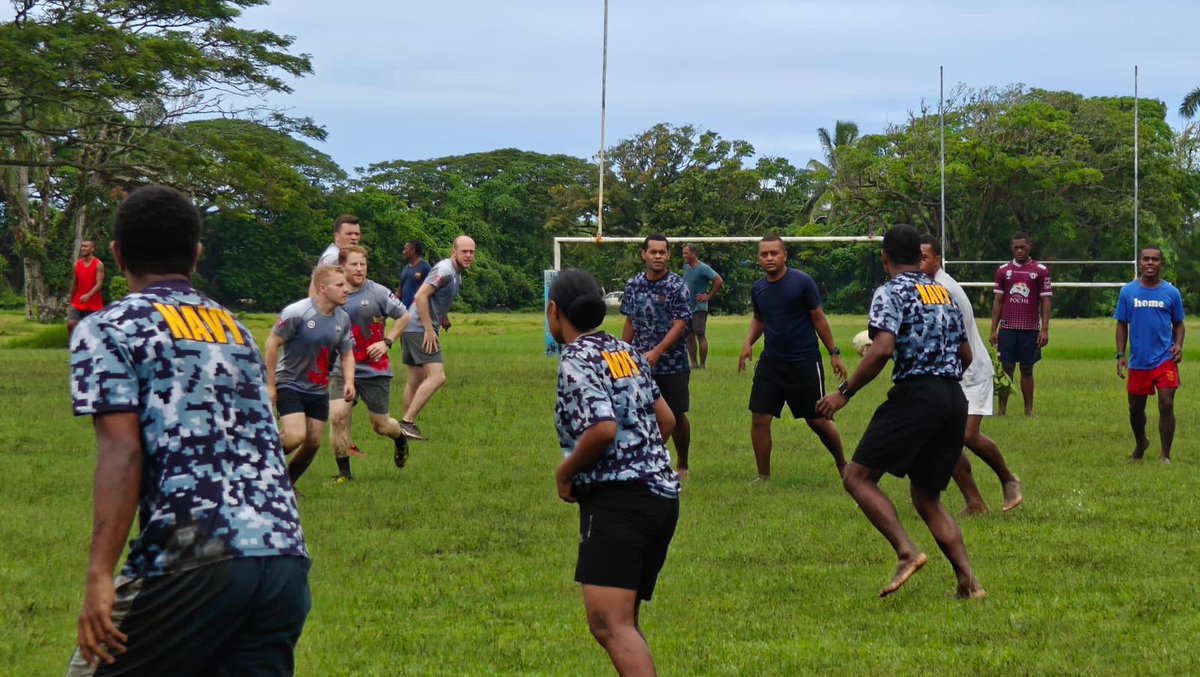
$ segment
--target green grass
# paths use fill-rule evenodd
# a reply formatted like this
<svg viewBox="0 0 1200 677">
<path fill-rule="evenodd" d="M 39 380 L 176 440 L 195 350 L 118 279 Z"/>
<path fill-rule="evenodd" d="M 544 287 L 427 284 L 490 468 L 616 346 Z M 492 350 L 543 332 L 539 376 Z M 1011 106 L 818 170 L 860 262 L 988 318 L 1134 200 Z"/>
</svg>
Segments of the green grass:
<svg viewBox="0 0 1200 677">
<path fill-rule="evenodd" d="M 1183 364 L 1174 465 L 1124 463 L 1131 446 L 1122 384 L 1114 375 L 1111 320 L 1056 321 L 1038 374 L 1037 418 L 986 419 L 984 426 L 1024 482 L 1027 500 L 1017 511 L 962 521 L 972 562 L 990 597 L 977 604 L 956 602 L 951 570 L 906 500 L 908 483 L 890 477 L 883 482 L 915 539 L 933 562 L 892 599 L 875 598 L 894 565 L 891 551 L 842 490 L 828 456 L 802 421 L 775 424 L 774 479 L 769 487 L 750 487 L 755 471 L 748 438 L 750 373 L 735 373 L 747 319 L 718 317 L 710 321 L 710 369 L 692 375 L 693 477 L 685 486 L 680 525 L 654 601 L 643 609 L 643 625 L 663 674 L 1193 674 L 1200 671 L 1200 655 L 1190 645 L 1199 632 L 1197 554 L 1200 447 L 1196 439 L 1200 351 L 1189 350 Z M 365 416 L 355 420 L 355 439 L 370 457 L 355 463 L 356 482 L 337 488 L 326 483 L 335 466 L 326 447 L 300 486 L 302 519 L 313 557 L 313 609 L 298 648 L 299 675 L 482 674 L 609 674 L 608 659 L 587 632 L 573 570 L 577 510 L 556 500 L 552 477 L 559 455 L 552 423 L 556 361 L 543 357 L 539 315 L 462 315 L 444 341 L 448 379 L 421 419 L 432 441 L 413 444 L 409 467 L 400 473 L 391 464 L 389 442 L 370 434 Z M 91 525 L 91 483 L 95 446 L 89 420 L 70 417 L 65 350 L 0 349 L 0 560 L 1 674 L 60 674 L 72 650 Z M 883 377 L 862 391 L 836 421 L 850 451 L 889 385 Z M 975 461 L 977 479 L 993 509 L 1000 503 L 1000 485 L 982 463 Z M 832 321 L 839 344 L 847 347 L 863 318 L 837 316 Z M 0 315 L 0 336 L 36 333 L 15 316 Z M 261 341 L 273 318 L 246 317 Z M 952 488 L 945 500 L 956 511 L 963 501 Z"/>
</svg>

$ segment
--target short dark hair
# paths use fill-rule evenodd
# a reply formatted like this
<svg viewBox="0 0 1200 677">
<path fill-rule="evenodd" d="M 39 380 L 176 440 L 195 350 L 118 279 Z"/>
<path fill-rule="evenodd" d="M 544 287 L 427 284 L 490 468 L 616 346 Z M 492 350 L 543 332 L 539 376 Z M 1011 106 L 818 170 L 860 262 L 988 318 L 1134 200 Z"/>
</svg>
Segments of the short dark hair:
<svg viewBox="0 0 1200 677">
<path fill-rule="evenodd" d="M 641 251 L 646 252 L 651 241 L 660 241 L 669 246 L 667 238 L 661 234 L 652 234 L 645 238 L 641 246 Z"/>
<path fill-rule="evenodd" d="M 404 244 L 411 246 L 416 254 L 419 256 L 423 256 L 424 252 L 424 247 L 423 243 L 419 240 L 409 240 Z"/>
<path fill-rule="evenodd" d="M 200 214 L 191 200 L 178 190 L 167 186 L 150 185 L 139 188 L 128 195 L 117 210 L 114 228 L 114 239 L 119 249 L 125 268 L 135 275 L 154 274 L 175 274 L 190 275 L 195 262 L 201 224 Z"/>
<path fill-rule="evenodd" d="M 930 234 L 926 233 L 921 235 L 920 240 L 920 245 L 929 245 L 933 254 L 937 256 L 942 256 L 942 250 L 940 240 Z"/>
<path fill-rule="evenodd" d="M 685 243 L 681 249 L 686 249 L 690 250 L 694 253 L 698 254 L 698 250 L 694 244 L 689 243 Z"/>
<path fill-rule="evenodd" d="M 1139 254 L 1139 259 L 1143 251 L 1148 250 L 1153 250 L 1157 251 L 1160 259 L 1164 258 L 1163 250 L 1160 246 L 1156 245 L 1144 245 L 1140 247 Z"/>
<path fill-rule="evenodd" d="M 767 243 L 772 242 L 776 242 L 780 243 L 783 247 L 785 253 L 787 253 L 787 247 L 781 236 L 773 234 L 770 234 L 765 236 L 760 239 L 759 244 Z"/>
<path fill-rule="evenodd" d="M 590 272 L 578 267 L 560 272 L 551 284 L 549 292 L 549 300 L 554 302 L 561 312 L 576 329 L 587 331 L 594 329 L 602 323 L 606 314 L 606 307 L 598 284 Z"/>
<path fill-rule="evenodd" d="M 1024 231 L 1018 231 L 1011 237 L 1011 241 L 1021 240 L 1031 241 L 1030 236 Z"/>
<path fill-rule="evenodd" d="M 913 226 L 905 224 L 896 224 L 887 231 L 883 238 L 883 249 L 892 263 L 903 265 L 919 265 L 921 252 L 920 250 L 921 240 L 920 234 Z"/>
<path fill-rule="evenodd" d="M 340 233 L 342 225 L 347 223 L 357 225 L 359 224 L 359 218 L 356 216 L 348 214 L 343 214 L 336 219 L 334 225 L 334 233 Z"/>
</svg>

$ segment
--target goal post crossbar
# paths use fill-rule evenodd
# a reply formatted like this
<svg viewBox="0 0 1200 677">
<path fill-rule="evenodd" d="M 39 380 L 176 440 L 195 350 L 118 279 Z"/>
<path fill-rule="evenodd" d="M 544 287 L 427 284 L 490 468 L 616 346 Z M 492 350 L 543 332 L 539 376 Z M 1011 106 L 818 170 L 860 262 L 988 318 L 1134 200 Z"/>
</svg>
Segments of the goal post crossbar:
<svg viewBox="0 0 1200 677">
<path fill-rule="evenodd" d="M 618 236 L 610 237 L 565 236 L 553 238 L 553 271 L 562 271 L 562 243 L 585 243 L 599 244 L 612 243 L 640 243 L 644 241 L 644 237 Z M 882 242 L 882 236 L 781 236 L 783 242 L 840 243 L 861 243 Z M 762 236 L 673 236 L 672 239 L 678 242 L 695 243 L 748 243 L 761 241 Z M 1120 288 L 1127 282 L 1054 282 L 1054 286 L 1064 288 Z M 1062 260 L 1058 261 L 1038 261 L 1048 265 L 1131 265 L 1132 261 L 1101 261 Z M 1009 261 L 947 261 L 943 264 L 947 266 L 954 264 L 1001 265 Z M 962 287 L 992 287 L 993 282 L 960 282 Z"/>
</svg>

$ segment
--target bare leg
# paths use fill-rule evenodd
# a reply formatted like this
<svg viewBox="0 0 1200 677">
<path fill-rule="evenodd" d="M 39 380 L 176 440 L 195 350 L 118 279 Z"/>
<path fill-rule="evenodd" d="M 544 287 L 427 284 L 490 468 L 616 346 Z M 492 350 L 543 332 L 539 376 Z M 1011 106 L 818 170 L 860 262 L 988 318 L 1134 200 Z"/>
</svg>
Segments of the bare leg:
<svg viewBox="0 0 1200 677">
<path fill-rule="evenodd" d="M 758 478 L 763 479 L 769 479 L 771 474 L 771 457 L 772 445 L 771 426 L 773 415 L 752 413 L 751 439 L 758 471 Z"/>
<path fill-rule="evenodd" d="M 1175 429 L 1174 400 L 1176 389 L 1167 388 L 1158 390 L 1160 420 L 1159 425 L 1161 452 L 1160 461 L 1170 463 L 1170 455 Z"/>
<path fill-rule="evenodd" d="M 1146 450 L 1149 446 L 1149 441 L 1145 434 L 1146 422 L 1145 410 L 1147 397 L 1143 396 L 1130 394 L 1128 398 L 1129 406 L 1129 419 L 1135 440 L 1135 447 L 1129 458 L 1131 462 L 1141 461 Z"/>
<path fill-rule="evenodd" d="M 296 451 L 304 442 L 307 435 L 306 416 L 301 412 L 280 416 L 279 423 L 279 429 L 282 449 L 285 455 L 289 455 Z"/>
<path fill-rule="evenodd" d="M 652 655 L 637 622 L 639 604 L 636 591 L 584 584 L 582 589 L 589 628 L 596 641 L 605 649 L 618 673 L 621 677 L 657 675 Z"/>
<path fill-rule="evenodd" d="M 445 381 L 444 365 L 440 363 L 431 363 L 423 366 L 425 374 L 423 379 L 413 394 L 411 400 L 406 408 L 404 420 L 413 424 L 423 408 L 429 401 L 437 390 L 441 388 Z"/>
<path fill-rule="evenodd" d="M 940 548 L 952 565 L 957 579 L 957 596 L 961 598 L 980 598 L 985 596 L 985 592 L 973 575 L 961 531 L 951 515 L 940 502 L 938 493 L 925 490 L 911 484 L 912 503 L 936 540 Z"/>
<path fill-rule="evenodd" d="M 336 459 L 347 458 L 351 455 L 349 451 L 351 444 L 351 427 L 352 407 L 351 403 L 341 399 L 330 401 L 330 419 L 331 441 Z"/>
<path fill-rule="evenodd" d="M 310 465 L 320 447 L 321 438 L 325 427 L 325 422 L 307 418 L 306 425 L 306 435 L 303 443 L 290 460 L 288 464 L 289 478 L 294 486 Z"/>
<path fill-rule="evenodd" d="M 815 433 L 834 459 L 839 477 L 844 474 L 846 466 L 840 434 L 833 421 L 822 418 L 816 419 L 806 419 L 806 423 Z"/>
<path fill-rule="evenodd" d="M 690 446 L 690 423 L 686 413 L 682 411 L 676 419 L 676 426 L 672 434 L 677 455 L 677 469 L 685 474 L 688 469 L 688 465 Z"/>
<path fill-rule="evenodd" d="M 970 415 L 968 419 L 964 444 L 991 468 L 1001 483 L 1004 496 L 1003 510 L 1007 512 L 1018 506 L 1023 500 L 1023 495 L 1019 478 L 1009 469 L 996 443 L 991 439 L 981 433 L 980 427 L 983 416 L 979 415 Z M 958 483 L 958 469 L 956 468 L 955 479 Z"/>
<path fill-rule="evenodd" d="M 927 558 L 910 539 L 900 522 L 895 507 L 877 484 L 884 471 L 872 469 L 852 461 L 847 467 L 843 476 L 843 485 L 875 528 L 886 538 L 896 552 L 898 564 L 891 582 L 879 594 L 885 596 L 894 592 L 927 562 Z"/>
<path fill-rule="evenodd" d="M 399 423 L 396 419 L 387 414 L 377 414 L 373 412 L 369 414 L 373 431 L 377 434 L 394 440 L 400 437 L 402 434 Z"/>
<path fill-rule="evenodd" d="M 964 451 L 960 455 L 953 472 L 953 478 L 964 498 L 966 505 L 960 514 L 965 515 L 978 515 L 987 513 L 988 509 L 974 480 L 969 459 Z"/>
<path fill-rule="evenodd" d="M 1021 374 L 1020 387 L 1023 399 L 1025 415 L 1032 416 L 1034 407 L 1034 370 L 1033 365 L 1027 365 L 1021 364 L 1020 369 Z"/>
<path fill-rule="evenodd" d="M 687 340 L 687 349 L 690 362 L 690 366 L 694 369 L 699 367 L 699 363 L 697 355 L 697 339 L 694 333 L 688 333 Z"/>
<path fill-rule="evenodd" d="M 997 416 L 1006 416 L 1007 412 L 1007 406 L 1010 393 L 1007 390 L 999 394 L 998 412 Z M 1002 370 L 1009 379 L 1010 383 L 1014 382 L 1015 363 L 1001 363 Z"/>
<path fill-rule="evenodd" d="M 709 347 L 708 341 L 706 335 L 703 335 L 697 338 L 698 344 L 699 364 L 701 369 L 705 369 Z"/>
<path fill-rule="evenodd" d="M 417 390 L 424 379 L 426 375 L 425 367 L 407 366 L 407 377 L 404 394 L 403 403 L 404 410 L 407 411 Z"/>
</svg>

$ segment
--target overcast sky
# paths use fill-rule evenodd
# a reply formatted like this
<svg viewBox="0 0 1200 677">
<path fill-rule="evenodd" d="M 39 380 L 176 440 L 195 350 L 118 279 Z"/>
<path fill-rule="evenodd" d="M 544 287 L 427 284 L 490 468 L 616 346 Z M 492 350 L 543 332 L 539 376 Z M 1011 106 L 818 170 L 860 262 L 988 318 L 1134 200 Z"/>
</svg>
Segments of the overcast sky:
<svg viewBox="0 0 1200 677">
<path fill-rule="evenodd" d="M 900 122 L 924 100 L 936 107 L 939 65 L 946 68 L 947 92 L 956 82 L 977 88 L 1015 83 L 1092 95 L 1132 95 L 1134 65 L 1140 66 L 1140 95 L 1167 102 L 1173 127 L 1183 125 L 1175 112 L 1185 93 L 1200 85 L 1200 3 L 1190 0 L 1140 2 L 1025 0 L 984 3 L 971 1 L 795 2 L 763 0 L 611 0 L 609 10 L 607 145 L 661 122 L 688 123 L 752 143 L 760 155 L 784 156 L 799 166 L 820 155 L 815 131 L 840 119 L 856 121 L 864 133 L 881 132 L 888 122 Z M 295 114 L 312 116 L 329 131 L 328 141 L 317 145 L 346 169 L 392 159 L 419 159 L 509 147 L 592 158 L 598 150 L 603 0 L 339 0 L 275 0 L 271 5 L 246 11 L 240 25 L 296 36 L 295 51 L 311 54 L 315 74 L 294 82 L 295 93 L 283 99 Z"/>
</svg>

